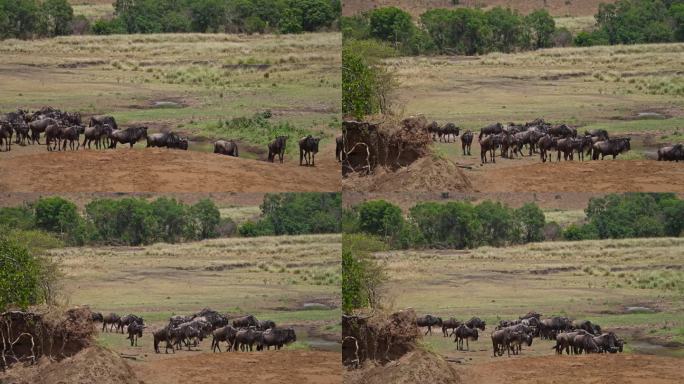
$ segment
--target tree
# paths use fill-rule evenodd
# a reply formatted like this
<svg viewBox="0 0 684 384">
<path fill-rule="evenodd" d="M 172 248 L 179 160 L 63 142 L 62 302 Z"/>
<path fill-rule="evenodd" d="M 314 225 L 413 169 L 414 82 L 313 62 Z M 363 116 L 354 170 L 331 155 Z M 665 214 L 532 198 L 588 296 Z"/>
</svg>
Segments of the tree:
<svg viewBox="0 0 684 384">
<path fill-rule="evenodd" d="M 545 225 L 545 216 L 542 210 L 534 203 L 528 203 L 516 210 L 516 215 L 522 226 L 522 238 L 523 242 L 536 242 L 544 240 L 544 234 L 543 230 Z"/>
<path fill-rule="evenodd" d="M 41 299 L 40 281 L 41 271 L 39 261 L 31 255 L 27 248 L 0 235 L 0 311 L 4 311 L 8 305 L 16 305 L 22 308 L 38 303 Z"/>
<path fill-rule="evenodd" d="M 41 229 L 63 235 L 74 229 L 78 226 L 80 218 L 78 214 L 76 205 L 60 197 L 49 197 L 38 200 L 35 205 L 35 214 L 36 226 Z"/>
<path fill-rule="evenodd" d="M 224 24 L 226 11 L 225 4 L 222 0 L 198 0 L 191 3 L 191 9 L 192 30 L 200 32 L 218 32 L 220 26 Z"/>
<path fill-rule="evenodd" d="M 151 203 L 152 213 L 155 217 L 157 222 L 157 226 L 160 232 L 160 236 L 163 241 L 171 243 L 175 243 L 182 240 L 187 230 L 188 225 L 187 218 L 187 211 L 185 206 L 181 203 L 173 199 L 162 197 Z"/>
<path fill-rule="evenodd" d="M 220 223 L 220 212 L 214 203 L 209 199 L 202 199 L 190 208 L 190 213 L 191 221 L 194 225 L 195 231 L 195 235 L 197 239 L 204 239 L 216 237 L 217 233 L 217 228 Z"/>
<path fill-rule="evenodd" d="M 412 35 L 414 31 L 414 26 L 410 14 L 396 7 L 384 7 L 373 10 L 370 14 L 370 33 L 372 37 L 394 43 L 396 49 L 399 45 L 407 41 Z"/>
<path fill-rule="evenodd" d="M 301 25 L 304 31 L 312 32 L 324 27 L 328 27 L 335 19 L 335 12 L 330 1 L 331 0 L 291 0 L 289 4 L 290 9 L 296 10 L 296 11 L 301 17 Z"/>
<path fill-rule="evenodd" d="M 46 25 L 47 35 L 52 36 L 67 35 L 71 34 L 71 23 L 74 17 L 72 8 L 67 0 L 45 0 L 42 7 Z"/>
<path fill-rule="evenodd" d="M 531 28 L 533 37 L 534 48 L 538 49 L 543 48 L 551 47 L 553 42 L 552 38 L 555 31 L 555 22 L 552 16 L 544 8 L 533 12 L 526 16 L 527 25 Z"/>
<path fill-rule="evenodd" d="M 358 207 L 359 219 L 359 228 L 364 232 L 375 235 L 391 238 L 398 234 L 402 227 L 404 221 L 401 209 L 395 205 L 383 200 L 367 201 Z"/>
</svg>

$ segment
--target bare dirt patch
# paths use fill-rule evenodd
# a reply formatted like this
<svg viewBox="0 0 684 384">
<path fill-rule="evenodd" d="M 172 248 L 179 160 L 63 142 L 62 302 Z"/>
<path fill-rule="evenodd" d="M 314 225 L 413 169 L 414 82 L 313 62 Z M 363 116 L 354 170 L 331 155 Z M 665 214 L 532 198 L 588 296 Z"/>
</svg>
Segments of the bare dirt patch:
<svg viewBox="0 0 684 384">
<path fill-rule="evenodd" d="M 209 192 L 330 191 L 339 190 L 339 164 L 332 158 L 319 156 L 316 167 L 301 167 L 294 161 L 279 164 L 191 151 L 180 151 L 148 148 L 144 150 L 126 149 L 111 151 L 100 151 L 90 150 L 70 152 L 49 153 L 16 146 L 11 153 L 2 153 L 3 159 L 0 163 L 0 191 L 33 192 L 106 192 L 110 191 L 129 192 Z"/>
</svg>

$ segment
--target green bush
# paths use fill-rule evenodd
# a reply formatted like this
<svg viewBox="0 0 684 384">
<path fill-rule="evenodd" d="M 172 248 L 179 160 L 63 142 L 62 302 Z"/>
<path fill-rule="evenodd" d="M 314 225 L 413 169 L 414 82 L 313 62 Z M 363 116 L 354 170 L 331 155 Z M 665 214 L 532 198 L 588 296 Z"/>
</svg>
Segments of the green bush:
<svg viewBox="0 0 684 384">
<path fill-rule="evenodd" d="M 5 236 L 0 236 L 0 311 L 4 311 L 8 305 L 14 305 L 24 308 L 37 303 L 42 299 L 41 286 L 41 270 L 40 263 L 29 251 L 26 247 L 14 241 L 8 240 Z"/>
<path fill-rule="evenodd" d="M 0 225 L 12 228 L 27 230 L 35 227 L 35 219 L 32 207 L 24 205 L 26 206 L 14 207 L 0 207 Z"/>
<path fill-rule="evenodd" d="M 241 235 L 244 231 L 257 232 L 251 236 L 257 236 L 265 234 L 280 235 L 314 234 L 319 233 L 337 233 L 341 231 L 341 193 L 280 193 L 278 194 L 267 194 L 261 206 L 262 216 L 260 221 L 240 230 Z"/>
<path fill-rule="evenodd" d="M 368 235 L 358 234 L 344 234 L 342 249 L 342 308 L 344 313 L 352 313 L 354 309 L 369 307 L 376 308 L 380 305 L 380 298 L 379 288 L 387 278 L 382 266 L 373 259 L 371 253 L 385 250 L 386 246 L 383 241 Z"/>
<path fill-rule="evenodd" d="M 522 227 L 522 241 L 525 243 L 543 241 L 544 237 L 545 216 L 542 210 L 535 203 L 528 203 L 516 210 L 516 215 Z"/>
<path fill-rule="evenodd" d="M 102 19 L 97 20 L 92 24 L 91 29 L 94 34 L 99 35 L 125 34 L 128 32 L 125 24 L 123 20 L 119 18 L 115 18 L 110 20 Z"/>
<path fill-rule="evenodd" d="M 196 239 L 206 239 L 216 237 L 218 234 L 217 230 L 221 220 L 219 211 L 214 202 L 208 199 L 203 199 L 189 208 L 189 219 L 192 233 L 191 238 Z"/>
<path fill-rule="evenodd" d="M 397 236 L 403 227 L 404 221 L 401 209 L 395 205 L 383 200 L 376 200 L 362 203 L 358 208 L 358 217 L 359 229 L 364 232 L 373 235 L 380 236 L 384 238 L 391 239 Z"/>
</svg>

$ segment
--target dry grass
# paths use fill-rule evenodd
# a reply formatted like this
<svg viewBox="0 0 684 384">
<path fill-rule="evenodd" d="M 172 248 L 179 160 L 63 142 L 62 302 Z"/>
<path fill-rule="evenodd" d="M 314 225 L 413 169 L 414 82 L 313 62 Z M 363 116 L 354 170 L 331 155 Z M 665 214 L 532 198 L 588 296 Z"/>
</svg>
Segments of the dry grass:
<svg viewBox="0 0 684 384">
<path fill-rule="evenodd" d="M 661 238 L 570 242 L 551 242 L 504 248 L 483 247 L 475 250 L 457 251 L 409 251 L 380 253 L 375 256 L 386 263 L 391 281 L 384 287 L 398 308 L 413 307 L 420 313 L 432 313 L 446 317 L 453 316 L 463 320 L 475 315 L 485 318 L 490 325 L 501 319 L 515 318 L 533 309 L 545 315 L 565 315 L 575 318 L 589 318 L 606 327 L 628 327 L 632 329 L 650 329 L 667 324 L 667 329 L 684 324 L 684 290 L 678 281 L 684 264 L 681 254 L 684 249 L 684 238 Z M 627 314 L 625 307 L 644 305 L 662 312 L 654 314 Z M 440 350 L 453 350 L 453 344 L 429 337 L 427 341 Z M 540 353 L 549 354 L 546 349 L 539 349 Z"/>
</svg>

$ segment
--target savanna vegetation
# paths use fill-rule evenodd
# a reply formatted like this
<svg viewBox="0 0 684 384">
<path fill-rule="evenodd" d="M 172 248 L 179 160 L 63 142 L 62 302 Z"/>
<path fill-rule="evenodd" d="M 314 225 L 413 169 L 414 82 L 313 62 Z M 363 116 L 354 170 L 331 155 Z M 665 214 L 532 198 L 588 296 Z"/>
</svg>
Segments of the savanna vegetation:
<svg viewBox="0 0 684 384">
<path fill-rule="evenodd" d="M 84 15 L 74 16 L 74 10 L 68 0 L 2 0 L 0 4 L 0 38 L 19 38 L 48 37 L 73 34 L 183 33 L 187 32 L 214 33 L 301 33 L 335 29 L 342 9 L 339 0 L 144 0 L 116 0 L 112 2 L 113 14 L 98 18 L 92 22 Z"/>
</svg>

